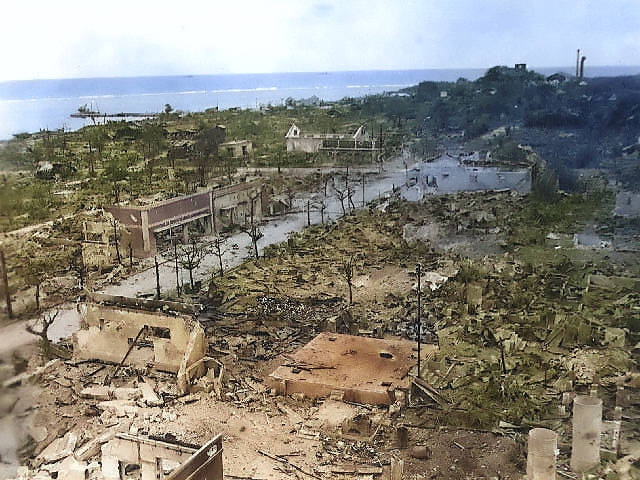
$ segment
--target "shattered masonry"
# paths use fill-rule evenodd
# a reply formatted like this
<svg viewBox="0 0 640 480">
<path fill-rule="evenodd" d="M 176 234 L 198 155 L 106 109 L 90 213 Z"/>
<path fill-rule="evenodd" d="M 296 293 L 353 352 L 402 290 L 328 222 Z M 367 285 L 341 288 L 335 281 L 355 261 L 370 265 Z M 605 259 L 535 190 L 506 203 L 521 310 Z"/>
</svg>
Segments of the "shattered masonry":
<svg viewBox="0 0 640 480">
<path fill-rule="evenodd" d="M 80 305 L 83 327 L 74 334 L 74 353 L 77 358 L 97 360 L 119 363 L 126 357 L 128 364 L 141 369 L 149 367 L 177 374 L 179 390 L 187 393 L 190 377 L 201 376 L 203 372 L 193 372 L 191 366 L 198 365 L 204 368 L 199 362 L 206 354 L 206 344 L 203 329 L 196 320 L 189 316 L 140 311 L 122 307 L 103 305 L 92 303 L 85 303 Z M 130 348 L 135 339 L 142 348 Z"/>
</svg>

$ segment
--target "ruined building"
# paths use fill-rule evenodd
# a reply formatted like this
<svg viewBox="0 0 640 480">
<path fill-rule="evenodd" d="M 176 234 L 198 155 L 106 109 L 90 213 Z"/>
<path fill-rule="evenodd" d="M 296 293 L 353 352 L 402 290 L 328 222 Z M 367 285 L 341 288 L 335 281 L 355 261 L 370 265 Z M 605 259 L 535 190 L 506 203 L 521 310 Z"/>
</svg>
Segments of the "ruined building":
<svg viewBox="0 0 640 480">
<path fill-rule="evenodd" d="M 262 215 L 263 195 L 262 182 L 255 181 L 228 186 L 141 206 L 123 206 L 115 205 L 104 208 L 108 212 L 130 232 L 130 238 L 133 255 L 137 257 L 145 257 L 153 255 L 156 251 L 156 235 L 163 232 L 183 231 L 186 224 L 199 221 L 204 223 L 207 232 L 218 232 L 221 228 L 233 224 L 243 225 L 260 220 Z"/>
<path fill-rule="evenodd" d="M 300 128 L 293 123 L 285 136 L 285 140 L 287 152 L 301 152 L 314 153 L 320 151 L 374 151 L 379 150 L 379 146 L 375 139 L 372 139 L 363 125 L 359 126 L 355 133 L 351 134 L 342 133 L 320 134 L 303 134 Z"/>
</svg>

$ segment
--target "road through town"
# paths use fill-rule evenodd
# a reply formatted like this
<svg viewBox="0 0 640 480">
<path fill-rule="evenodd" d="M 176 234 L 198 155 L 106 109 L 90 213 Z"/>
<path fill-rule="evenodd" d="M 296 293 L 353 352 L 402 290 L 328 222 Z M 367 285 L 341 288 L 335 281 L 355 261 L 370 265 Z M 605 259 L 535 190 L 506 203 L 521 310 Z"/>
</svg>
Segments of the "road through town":
<svg viewBox="0 0 640 480">
<path fill-rule="evenodd" d="M 285 215 L 270 218 L 259 227 L 263 235 L 257 242 L 259 253 L 268 245 L 286 241 L 290 233 L 303 230 L 308 223 L 315 224 L 334 221 L 343 214 L 341 202 L 330 186 L 325 197 L 324 191 L 304 194 L 295 199 L 293 211 Z M 352 200 L 357 208 L 373 200 L 387 195 L 405 181 L 405 163 L 401 156 L 392 161 L 385 163 L 381 173 L 375 166 L 350 169 L 349 174 L 350 187 L 353 191 Z M 112 295 L 134 297 L 138 296 L 151 297 L 156 293 L 156 274 L 153 259 L 146 259 L 147 268 L 115 284 L 106 286 L 98 291 Z M 225 270 L 239 265 L 253 254 L 250 235 L 245 232 L 235 232 L 224 241 L 222 259 Z M 181 286 L 189 283 L 189 272 L 181 267 L 177 276 L 173 252 L 168 252 L 163 256 L 159 256 L 159 274 L 161 294 L 170 290 L 175 290 L 178 280 Z M 213 253 L 204 258 L 197 270 L 193 271 L 194 281 L 206 281 L 219 271 L 219 257 Z M 215 237 L 203 238 L 212 242 Z M 349 200 L 344 199 L 345 209 Z M 321 213 L 321 202 L 325 207 Z M 361 185 L 364 177 L 364 191 Z"/>
<path fill-rule="evenodd" d="M 268 245 L 286 241 L 290 233 L 303 230 L 308 223 L 317 224 L 335 221 L 343 214 L 342 202 L 349 211 L 348 199 L 339 200 L 336 191 L 329 185 L 325 196 L 324 191 L 302 193 L 294 201 L 293 211 L 285 215 L 270 218 L 259 226 L 263 236 L 258 241 L 259 254 Z M 381 170 L 376 165 L 349 168 L 349 179 L 353 204 L 359 208 L 375 199 L 389 195 L 393 189 L 406 181 L 406 165 L 411 158 L 400 156 L 384 164 Z M 144 259 L 144 269 L 116 283 L 93 287 L 95 292 L 118 296 L 154 298 L 157 286 L 154 258 Z M 224 241 L 222 258 L 224 270 L 235 267 L 253 255 L 251 238 L 246 232 L 235 232 Z M 69 303 L 44 314 L 57 313 L 56 319 L 49 331 L 49 337 L 53 342 L 68 337 L 80 327 L 76 303 Z M 0 328 L 0 337 L 8 341 L 0 342 L 0 357 L 6 357 L 19 348 L 34 342 L 38 338 L 24 330 L 26 323 L 34 319 L 13 323 Z M 189 272 L 179 267 L 177 276 L 173 254 L 158 255 L 161 297 L 175 290 L 178 282 L 183 286 L 189 283 Z M 200 281 L 204 283 L 219 271 L 219 259 L 213 252 L 205 258 L 193 273 L 195 282 Z M 345 169 L 326 169 L 334 172 L 339 171 L 345 174 Z M 337 188 L 345 188 L 343 183 Z M 361 184 L 364 177 L 364 190 Z M 215 240 L 211 237 L 203 240 Z"/>
</svg>

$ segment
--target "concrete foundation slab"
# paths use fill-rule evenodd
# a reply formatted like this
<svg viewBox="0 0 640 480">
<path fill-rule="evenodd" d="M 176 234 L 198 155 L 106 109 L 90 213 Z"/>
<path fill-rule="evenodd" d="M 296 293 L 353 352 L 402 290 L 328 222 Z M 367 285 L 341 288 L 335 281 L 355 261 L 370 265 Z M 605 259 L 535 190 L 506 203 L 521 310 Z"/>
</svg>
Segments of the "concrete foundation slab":
<svg viewBox="0 0 640 480">
<path fill-rule="evenodd" d="M 347 401 L 370 404 L 392 404 L 395 400 L 395 388 L 409 388 L 408 372 L 417 360 L 417 356 L 413 351 L 416 343 L 401 339 L 388 340 L 323 332 L 306 345 L 288 357 L 286 361 L 267 377 L 266 383 L 280 394 L 302 393 L 310 398 L 327 397 L 335 390 L 344 392 L 343 399 Z M 438 348 L 431 345 L 423 345 L 424 355 L 428 350 Z"/>
</svg>

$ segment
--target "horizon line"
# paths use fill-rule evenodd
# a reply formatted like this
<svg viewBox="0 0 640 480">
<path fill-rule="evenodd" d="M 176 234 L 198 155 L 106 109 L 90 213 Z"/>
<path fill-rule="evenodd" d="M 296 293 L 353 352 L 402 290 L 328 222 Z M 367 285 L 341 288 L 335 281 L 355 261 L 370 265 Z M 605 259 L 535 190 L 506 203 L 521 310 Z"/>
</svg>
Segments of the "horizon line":
<svg viewBox="0 0 640 480">
<path fill-rule="evenodd" d="M 191 74 L 187 73 L 181 74 L 156 74 L 134 75 L 104 76 L 72 77 L 25 78 L 4 80 L 0 79 L 0 83 L 39 81 L 83 80 L 124 79 L 147 78 L 178 77 L 205 77 L 209 76 L 254 75 L 300 74 L 319 74 L 342 73 L 369 72 L 389 72 L 434 71 L 457 70 L 483 70 L 487 71 L 492 68 L 502 66 L 508 66 L 510 65 L 498 64 L 487 67 L 449 67 L 427 68 L 395 68 L 344 70 L 293 71 L 251 72 L 235 72 L 203 73 Z M 561 73 L 563 69 L 567 68 L 571 71 L 575 67 L 571 66 L 530 66 L 525 63 L 527 70 L 535 72 L 538 69 L 559 69 L 557 73 Z M 626 69 L 637 68 L 640 75 L 640 65 L 592 65 L 587 68 L 621 68 Z M 585 77 L 589 78 L 588 73 Z"/>
</svg>

